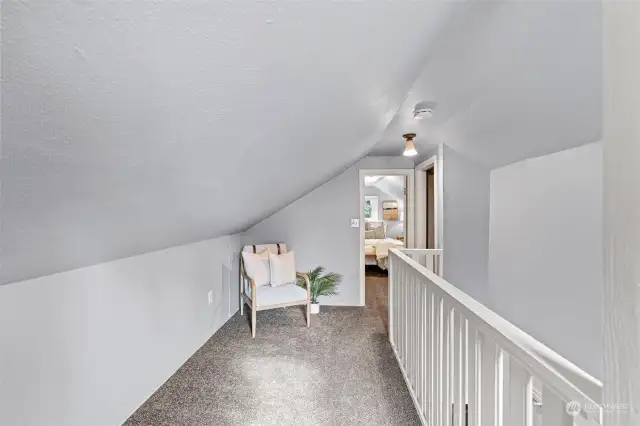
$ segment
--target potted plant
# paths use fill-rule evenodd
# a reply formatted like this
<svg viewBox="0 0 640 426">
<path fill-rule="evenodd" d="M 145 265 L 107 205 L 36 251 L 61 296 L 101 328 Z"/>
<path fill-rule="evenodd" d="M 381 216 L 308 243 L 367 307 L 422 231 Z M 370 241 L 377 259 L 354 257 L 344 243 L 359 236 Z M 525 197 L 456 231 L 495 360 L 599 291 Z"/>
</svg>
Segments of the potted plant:
<svg viewBox="0 0 640 426">
<path fill-rule="evenodd" d="M 323 275 L 325 268 L 321 266 L 319 266 L 308 272 L 308 274 L 310 285 L 311 313 L 315 314 L 319 313 L 320 307 L 318 300 L 319 296 L 332 296 L 338 294 L 337 287 L 342 281 L 343 277 L 341 274 L 330 272 Z M 303 278 L 298 278 L 298 285 L 306 289 L 306 283 Z"/>
</svg>

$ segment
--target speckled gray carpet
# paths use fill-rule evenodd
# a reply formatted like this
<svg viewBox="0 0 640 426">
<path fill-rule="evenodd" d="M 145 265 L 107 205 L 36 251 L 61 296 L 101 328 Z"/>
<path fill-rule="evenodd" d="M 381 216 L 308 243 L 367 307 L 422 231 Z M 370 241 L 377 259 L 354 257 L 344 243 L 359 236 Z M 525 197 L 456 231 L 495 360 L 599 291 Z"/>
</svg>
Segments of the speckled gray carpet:
<svg viewBox="0 0 640 426">
<path fill-rule="evenodd" d="M 312 316 L 311 328 L 306 328 L 303 311 L 298 307 L 258 312 L 257 336 L 252 340 L 247 319 L 236 314 L 154 394 L 125 422 L 125 426 L 201 425 L 420 425 L 419 420 L 384 330 L 378 311 L 370 308 L 323 308 L 323 312 Z"/>
</svg>

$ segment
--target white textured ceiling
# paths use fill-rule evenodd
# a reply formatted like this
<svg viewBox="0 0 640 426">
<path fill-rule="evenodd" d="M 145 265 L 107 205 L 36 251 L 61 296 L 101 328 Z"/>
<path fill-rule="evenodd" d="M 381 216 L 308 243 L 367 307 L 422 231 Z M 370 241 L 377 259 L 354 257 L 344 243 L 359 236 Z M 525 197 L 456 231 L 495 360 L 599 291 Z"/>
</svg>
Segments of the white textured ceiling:
<svg viewBox="0 0 640 426">
<path fill-rule="evenodd" d="M 0 284 L 66 270 L 241 230 L 313 188 L 368 152 L 378 140 L 423 67 L 434 37 L 450 16 L 451 2 L 331 1 L 124 1 L 81 0 L 73 1 L 6 1 L 2 4 L 2 211 Z"/>
<path fill-rule="evenodd" d="M 493 168 L 524 159 L 600 140 L 602 109 L 602 25 L 601 2 L 597 0 L 515 1 L 467 2 L 457 9 L 445 31 L 438 37 L 420 76 L 412 87 L 397 114 L 371 153 L 377 155 L 400 155 L 403 149 L 402 133 L 416 132 L 418 153 L 426 152 L 436 143 L 441 142 L 480 161 Z M 412 118 L 413 106 L 420 101 L 436 101 L 438 105 L 433 118 L 419 121 Z"/>
</svg>

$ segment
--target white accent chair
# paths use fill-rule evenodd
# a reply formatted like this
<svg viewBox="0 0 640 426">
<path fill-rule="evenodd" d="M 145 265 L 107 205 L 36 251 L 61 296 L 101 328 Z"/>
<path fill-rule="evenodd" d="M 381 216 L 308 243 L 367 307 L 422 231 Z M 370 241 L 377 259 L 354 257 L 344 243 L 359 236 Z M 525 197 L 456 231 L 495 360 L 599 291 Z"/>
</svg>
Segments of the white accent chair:
<svg viewBox="0 0 640 426">
<path fill-rule="evenodd" d="M 306 317 L 307 327 L 310 327 L 310 282 L 307 274 L 299 272 L 296 273 L 298 277 L 302 277 L 306 283 L 306 291 L 295 283 L 274 287 L 267 285 L 257 287 L 255 283 L 246 273 L 244 269 L 243 259 L 241 254 L 240 259 L 240 314 L 244 315 L 243 309 L 245 302 L 251 309 L 252 337 L 255 338 L 256 330 L 256 319 L 258 311 L 298 305 L 306 305 Z M 249 245 L 244 247 L 242 251 L 253 253 L 260 252 L 265 249 L 272 253 L 277 254 L 285 253 L 287 249 L 285 244 L 268 244 L 264 245 Z"/>
</svg>

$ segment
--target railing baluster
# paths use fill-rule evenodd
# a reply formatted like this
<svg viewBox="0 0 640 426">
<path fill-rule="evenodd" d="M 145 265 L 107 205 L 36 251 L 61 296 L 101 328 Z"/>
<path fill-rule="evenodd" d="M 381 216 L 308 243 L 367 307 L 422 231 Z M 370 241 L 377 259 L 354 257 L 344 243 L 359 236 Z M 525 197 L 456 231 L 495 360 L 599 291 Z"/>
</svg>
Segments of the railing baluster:
<svg viewBox="0 0 640 426">
<path fill-rule="evenodd" d="M 406 345 L 407 337 L 406 339 L 407 325 L 407 302 L 406 304 L 407 293 L 406 286 L 407 288 L 406 273 L 406 266 L 403 266 L 402 273 L 402 319 L 401 319 L 403 327 L 402 332 L 402 358 L 406 367 Z"/>
<path fill-rule="evenodd" d="M 411 318 L 412 328 L 412 368 L 414 376 L 414 381 L 413 379 L 415 393 L 416 392 L 417 394 L 418 384 L 417 351 L 418 335 L 417 304 L 416 306 L 417 300 L 416 294 L 417 286 L 417 280 L 416 273 L 412 270 L 412 295 L 411 299 L 412 307 L 412 314 Z"/>
<path fill-rule="evenodd" d="M 418 288 L 418 316 L 420 323 L 418 335 L 419 335 L 418 358 L 418 369 L 420 381 L 419 382 L 419 389 L 420 399 L 418 400 L 421 406 L 424 405 L 425 394 L 424 389 L 425 383 L 425 375 L 426 369 L 424 368 L 426 355 L 424 349 L 426 337 L 425 336 L 427 329 L 425 325 L 426 314 L 425 313 L 426 309 L 425 304 L 425 286 L 419 276 L 417 276 Z"/>
<path fill-rule="evenodd" d="M 414 299 L 415 313 L 414 322 L 416 323 L 415 328 L 415 343 L 414 347 L 415 353 L 415 365 L 417 377 L 416 378 L 416 391 L 418 396 L 422 397 L 421 386 L 422 375 L 421 362 L 421 326 L 420 293 L 420 284 L 417 273 L 415 276 L 415 288 Z"/>
<path fill-rule="evenodd" d="M 498 386 L 497 403 L 498 407 L 497 418 L 497 426 L 511 426 L 509 422 L 509 411 L 510 379 L 509 358 L 508 354 L 501 349 L 499 349 L 498 358 Z"/>
<path fill-rule="evenodd" d="M 497 345 L 483 334 L 479 333 L 480 355 L 480 380 L 479 387 L 480 393 L 479 404 L 481 423 L 483 425 L 490 425 L 492 426 L 496 424 L 496 414 L 497 408 L 496 404 L 497 388 Z"/>
<path fill-rule="evenodd" d="M 414 271 L 412 271 L 411 278 L 411 289 L 412 287 L 411 296 L 411 328 L 412 332 L 411 345 L 411 367 L 413 375 L 413 380 L 412 380 L 414 392 L 417 392 L 417 365 L 416 361 L 417 331 L 417 315 L 415 291 L 416 289 L 416 279 Z"/>
<path fill-rule="evenodd" d="M 442 409 L 443 387 L 443 319 L 443 300 L 439 293 L 436 293 L 435 302 L 435 336 L 434 343 L 435 349 L 434 353 L 435 369 L 434 368 L 436 390 L 433 402 L 435 418 L 434 425 L 442 425 L 442 417 L 443 413 Z"/>
<path fill-rule="evenodd" d="M 544 387 L 542 394 L 542 426 L 574 426 L 574 418 L 567 413 L 566 404 L 562 399 L 546 387 Z"/>
<path fill-rule="evenodd" d="M 389 263 L 388 278 L 387 288 L 388 300 L 388 330 L 389 340 L 392 346 L 394 345 L 394 340 L 393 325 L 392 316 L 394 312 L 393 305 L 393 274 L 392 272 L 393 268 L 393 254 L 389 252 L 388 265 Z M 366 305 L 366 299 L 365 302 Z"/>
<path fill-rule="evenodd" d="M 451 423 L 451 369 L 451 356 L 452 350 L 451 343 L 452 339 L 451 324 L 451 307 L 445 297 L 443 300 L 443 333 L 443 368 L 442 366 L 443 384 L 442 404 L 443 410 L 443 424 L 450 425 Z"/>
<path fill-rule="evenodd" d="M 428 311 L 426 301 L 427 287 L 421 278 L 420 281 L 420 292 L 421 332 L 420 354 L 421 376 L 420 392 L 421 398 L 419 402 L 422 412 L 426 416 L 426 401 L 427 397 L 426 388 L 426 383 L 428 379 L 427 368 L 427 313 Z"/>
<path fill-rule="evenodd" d="M 425 349 L 426 335 L 426 304 L 425 300 L 426 296 L 426 287 L 420 278 L 418 282 L 419 312 L 419 347 L 418 351 L 419 357 L 419 396 L 418 403 L 422 408 L 424 413 L 425 390 L 426 370 L 425 366 L 426 362 L 426 353 Z"/>
<path fill-rule="evenodd" d="M 478 376 L 479 369 L 478 360 L 479 359 L 478 352 L 479 351 L 478 338 L 475 326 L 469 321 L 467 321 L 466 337 L 467 345 L 467 354 L 468 358 L 467 367 L 467 396 L 466 401 L 468 405 L 467 414 L 468 423 L 467 426 L 479 426 L 478 405 L 479 399 Z"/>
<path fill-rule="evenodd" d="M 415 384 L 416 375 L 415 368 L 415 322 L 415 297 L 413 297 L 415 287 L 414 276 L 413 272 L 411 272 L 408 282 L 410 291 L 409 304 L 409 329 L 410 333 L 409 346 L 409 367 L 411 372 L 411 376 L 410 381 L 411 381 L 414 392 L 416 387 Z"/>
<path fill-rule="evenodd" d="M 412 270 L 408 281 L 410 290 L 409 305 L 409 329 L 410 333 L 409 346 L 409 366 L 411 373 L 410 381 L 411 381 L 414 392 L 416 388 L 415 383 L 416 376 L 415 365 L 415 327 L 416 323 L 415 318 L 415 297 L 413 297 L 415 286 L 414 275 Z"/>
<path fill-rule="evenodd" d="M 427 300 L 429 308 L 428 323 L 428 333 L 429 333 L 427 341 L 428 367 L 427 394 L 427 415 L 428 425 L 434 425 L 434 400 L 436 393 L 436 377 L 434 373 L 434 365 L 435 355 L 434 357 L 435 345 L 434 343 L 436 334 L 435 329 L 435 309 L 434 300 L 435 296 L 431 287 L 429 287 L 428 290 L 428 300 Z"/>
<path fill-rule="evenodd" d="M 527 398 L 528 386 L 532 376 L 514 359 L 510 357 L 509 364 L 510 373 L 509 376 L 509 392 L 508 396 L 509 406 L 509 419 L 507 423 L 510 426 L 533 426 L 526 424 L 526 419 L 527 413 L 530 413 L 533 407 L 531 398 Z"/>
<path fill-rule="evenodd" d="M 406 323 L 404 317 L 406 310 L 404 304 L 404 288 L 406 284 L 404 278 L 404 270 L 406 266 L 403 264 L 398 270 L 399 281 L 398 282 L 398 290 L 399 294 L 398 301 L 399 306 L 398 319 L 398 323 L 400 326 L 397 337 L 398 337 L 398 341 L 397 350 L 399 354 L 401 361 L 404 365 L 405 360 L 404 351 L 404 333 L 406 329 Z"/>
<path fill-rule="evenodd" d="M 465 391 L 466 380 L 465 376 L 466 372 L 466 361 L 465 352 L 466 346 L 463 339 L 465 326 L 465 317 L 458 311 L 454 309 L 453 324 L 453 371 L 453 396 L 454 426 L 464 426 L 464 413 L 465 399 L 463 395 Z"/>
</svg>

